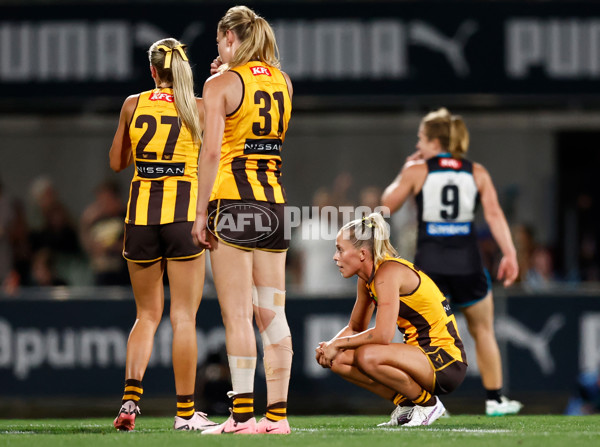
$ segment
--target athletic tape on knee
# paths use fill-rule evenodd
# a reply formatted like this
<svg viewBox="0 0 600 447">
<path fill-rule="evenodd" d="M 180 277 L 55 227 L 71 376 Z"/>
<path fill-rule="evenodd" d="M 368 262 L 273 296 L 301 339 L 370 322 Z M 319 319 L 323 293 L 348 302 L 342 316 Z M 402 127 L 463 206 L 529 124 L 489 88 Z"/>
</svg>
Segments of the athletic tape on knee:
<svg viewBox="0 0 600 447">
<path fill-rule="evenodd" d="M 275 315 L 269 324 L 261 333 L 261 337 L 263 342 L 263 346 L 266 347 L 278 343 L 286 337 L 292 336 L 285 315 L 285 292 L 271 287 L 257 287 L 253 286 L 253 304 L 260 308 L 272 311 Z"/>
</svg>

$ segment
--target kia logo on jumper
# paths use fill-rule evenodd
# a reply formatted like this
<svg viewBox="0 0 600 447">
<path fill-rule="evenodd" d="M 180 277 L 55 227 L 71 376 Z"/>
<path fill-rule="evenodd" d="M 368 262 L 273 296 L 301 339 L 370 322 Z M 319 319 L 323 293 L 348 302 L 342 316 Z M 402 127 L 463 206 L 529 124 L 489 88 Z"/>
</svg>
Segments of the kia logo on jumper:
<svg viewBox="0 0 600 447">
<path fill-rule="evenodd" d="M 247 243 L 263 240 L 271 236 L 279 228 L 279 222 L 277 217 L 274 212 L 264 206 L 256 204 L 235 203 L 218 208 L 209 214 L 208 219 L 208 228 L 211 233 L 220 239 L 230 243 L 243 242 Z"/>
</svg>

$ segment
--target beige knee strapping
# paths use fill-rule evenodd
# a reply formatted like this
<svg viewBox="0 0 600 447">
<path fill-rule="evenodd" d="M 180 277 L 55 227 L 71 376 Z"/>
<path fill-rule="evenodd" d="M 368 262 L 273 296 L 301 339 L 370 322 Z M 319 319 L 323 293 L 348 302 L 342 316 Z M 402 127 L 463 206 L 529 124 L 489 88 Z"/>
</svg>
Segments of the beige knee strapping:
<svg viewBox="0 0 600 447">
<path fill-rule="evenodd" d="M 253 302 L 259 309 L 268 310 L 274 314 L 272 319 L 267 326 L 261 333 L 264 355 L 263 359 L 267 384 L 267 396 L 268 404 L 287 401 L 288 388 L 289 384 L 293 352 L 290 331 L 285 314 L 285 292 L 269 287 L 253 287 Z"/>
<path fill-rule="evenodd" d="M 266 328 L 261 332 L 261 336 L 264 349 L 271 345 L 280 343 L 285 337 L 290 337 L 291 335 L 285 314 L 285 292 L 271 287 L 259 287 L 253 286 L 252 293 L 253 304 L 260 308 L 269 310 L 275 313 L 273 318 Z"/>
</svg>

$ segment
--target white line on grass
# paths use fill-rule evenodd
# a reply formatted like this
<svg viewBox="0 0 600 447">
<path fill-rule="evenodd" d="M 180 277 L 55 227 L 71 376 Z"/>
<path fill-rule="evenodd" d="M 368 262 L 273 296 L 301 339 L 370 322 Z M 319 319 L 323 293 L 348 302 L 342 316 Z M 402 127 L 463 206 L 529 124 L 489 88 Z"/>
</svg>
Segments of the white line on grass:
<svg viewBox="0 0 600 447">
<path fill-rule="evenodd" d="M 33 431 L 21 431 L 17 430 L 11 431 L 13 430 L 10 430 L 6 431 L 0 431 L 1 434 L 35 434 L 35 432 Z"/>
<path fill-rule="evenodd" d="M 433 428 L 427 427 L 427 431 L 432 432 L 457 432 L 479 434 L 513 433 L 515 430 L 501 429 L 479 429 L 457 428 Z M 353 428 L 339 428 L 340 431 L 388 431 L 399 432 L 403 431 L 407 432 L 411 431 L 411 428 L 403 428 L 399 427 L 393 428 L 389 427 L 367 427 L 361 428 L 355 427 Z M 314 432 L 333 431 L 337 428 L 297 428 L 293 427 L 293 432 Z"/>
<path fill-rule="evenodd" d="M 479 429 L 457 428 L 433 428 L 428 431 L 457 432 L 471 433 L 480 434 L 486 434 L 511 433 L 515 430 L 501 429 Z"/>
</svg>

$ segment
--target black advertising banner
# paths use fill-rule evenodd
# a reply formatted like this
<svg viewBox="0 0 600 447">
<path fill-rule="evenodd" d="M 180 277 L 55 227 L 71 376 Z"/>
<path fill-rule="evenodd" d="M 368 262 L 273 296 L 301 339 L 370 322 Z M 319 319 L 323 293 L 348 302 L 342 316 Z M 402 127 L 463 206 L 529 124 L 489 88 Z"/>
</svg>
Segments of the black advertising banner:
<svg viewBox="0 0 600 447">
<path fill-rule="evenodd" d="M 378 105 L 395 96 L 450 95 L 527 95 L 534 103 L 548 97 L 592 99 L 600 96 L 600 5 L 593 2 L 468 2 L 288 2 L 245 2 L 271 22 L 276 32 L 284 69 L 294 81 L 296 98 L 360 98 Z M 173 36 L 187 44 L 195 72 L 198 93 L 209 74 L 209 64 L 216 55 L 216 24 L 229 6 L 223 2 L 149 3 L 134 2 L 126 5 L 110 3 L 0 6 L 0 83 L 3 87 L 2 105 L 12 100 L 37 101 L 42 107 L 46 98 L 57 105 L 96 100 L 95 107 L 102 107 L 103 100 L 119 98 L 119 105 L 126 96 L 152 86 L 145 52 L 151 43 L 161 38 Z"/>
</svg>

